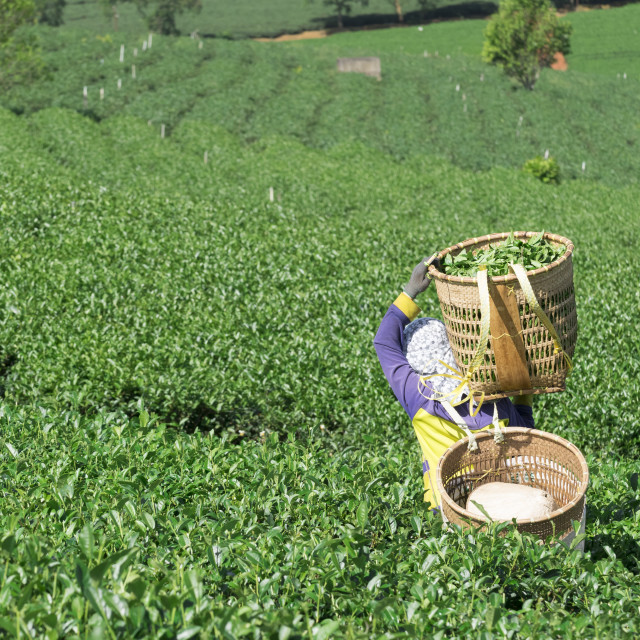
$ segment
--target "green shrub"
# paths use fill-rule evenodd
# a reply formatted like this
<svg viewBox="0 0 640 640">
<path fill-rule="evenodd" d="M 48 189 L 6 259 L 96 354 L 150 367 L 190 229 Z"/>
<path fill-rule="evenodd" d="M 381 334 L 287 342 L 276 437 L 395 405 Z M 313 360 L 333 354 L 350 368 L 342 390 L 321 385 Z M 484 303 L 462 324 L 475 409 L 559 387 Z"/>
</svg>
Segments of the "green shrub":
<svg viewBox="0 0 640 640">
<path fill-rule="evenodd" d="M 569 23 L 560 23 L 554 9 L 548 0 L 506 0 L 500 4 L 499 12 L 491 19 L 485 31 L 485 41 L 482 55 L 485 61 L 501 66 L 507 75 L 516 78 L 526 89 L 533 89 L 542 68 L 551 66 L 556 53 L 568 54 L 570 50 L 569 38 L 572 28 Z"/>
<path fill-rule="evenodd" d="M 523 167 L 523 171 L 537 178 L 544 183 L 549 184 L 560 184 L 560 169 L 558 163 L 554 157 L 545 158 L 541 156 L 536 156 L 525 163 Z"/>
</svg>

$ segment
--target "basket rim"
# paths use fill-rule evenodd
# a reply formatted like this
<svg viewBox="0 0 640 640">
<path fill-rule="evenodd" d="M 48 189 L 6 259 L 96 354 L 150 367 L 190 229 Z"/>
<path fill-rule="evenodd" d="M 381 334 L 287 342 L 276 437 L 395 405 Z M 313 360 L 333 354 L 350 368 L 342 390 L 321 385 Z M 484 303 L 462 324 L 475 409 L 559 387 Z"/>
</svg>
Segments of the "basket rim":
<svg viewBox="0 0 640 640">
<path fill-rule="evenodd" d="M 589 481 L 589 472 L 586 460 L 581 451 L 572 443 L 560 436 L 540 430 L 523 427 L 507 427 L 506 439 L 511 434 L 522 434 L 533 435 L 559 443 L 575 454 L 582 469 L 583 478 L 575 498 L 565 505 L 557 509 L 547 516 L 542 517 L 516 520 L 516 524 L 535 524 L 552 520 L 574 507 L 577 503 L 584 499 Z M 448 507 L 460 517 L 484 526 L 488 521 L 473 514 L 469 511 L 459 506 L 446 492 L 442 481 L 441 472 L 442 462 L 449 453 L 458 448 L 467 446 L 469 440 L 468 436 L 452 444 L 442 455 L 437 468 L 436 483 L 442 502 L 446 502 Z M 493 439 L 493 433 L 489 431 L 475 433 L 476 440 L 480 441 L 488 438 Z"/>
<path fill-rule="evenodd" d="M 471 238 L 441 250 L 436 256 L 441 261 L 447 254 L 479 244 L 506 239 L 511 233 L 518 238 L 530 238 L 540 233 L 533 231 L 516 231 L 510 232 L 497 233 Z M 561 235 L 545 232 L 542 238 L 565 245 L 566 251 L 561 257 L 549 264 L 532 271 L 526 271 L 529 277 L 544 273 L 570 259 L 574 249 L 572 241 Z M 477 285 L 477 278 L 468 276 L 456 276 L 448 275 L 438 270 L 434 265 L 429 265 L 428 274 L 433 278 L 443 281 L 465 284 Z M 496 276 L 489 279 L 494 283 L 499 284 L 516 282 L 517 278 L 514 273 L 503 276 Z"/>
</svg>

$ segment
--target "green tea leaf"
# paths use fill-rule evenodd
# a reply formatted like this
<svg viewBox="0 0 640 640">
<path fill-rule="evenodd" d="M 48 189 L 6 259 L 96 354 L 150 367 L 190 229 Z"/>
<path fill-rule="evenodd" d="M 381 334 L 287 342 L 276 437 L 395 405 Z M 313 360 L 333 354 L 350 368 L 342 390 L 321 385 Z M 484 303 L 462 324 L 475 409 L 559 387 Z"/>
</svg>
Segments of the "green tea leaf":
<svg viewBox="0 0 640 640">
<path fill-rule="evenodd" d="M 359 503 L 356 514 L 356 519 L 359 526 L 363 528 L 367 525 L 368 519 L 369 507 L 368 502 L 365 500 Z"/>
<path fill-rule="evenodd" d="M 87 522 L 78 535 L 78 543 L 81 551 L 89 563 L 93 558 L 94 552 L 94 545 L 95 543 L 93 530 L 90 524 Z"/>
</svg>

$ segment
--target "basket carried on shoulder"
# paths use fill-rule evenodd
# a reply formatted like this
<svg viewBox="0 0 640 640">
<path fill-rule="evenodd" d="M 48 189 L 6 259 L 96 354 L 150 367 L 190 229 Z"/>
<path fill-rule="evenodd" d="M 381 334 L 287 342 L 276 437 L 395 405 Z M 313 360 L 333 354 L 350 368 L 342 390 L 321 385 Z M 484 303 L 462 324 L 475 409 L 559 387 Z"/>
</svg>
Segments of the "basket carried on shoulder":
<svg viewBox="0 0 640 640">
<path fill-rule="evenodd" d="M 483 394 L 486 400 L 516 395 L 549 393 L 563 391 L 577 340 L 577 318 L 573 282 L 572 256 L 573 244 L 567 238 L 546 232 L 543 237 L 554 245 L 563 245 L 567 248 L 560 259 L 528 273 L 521 265 L 512 265 L 510 275 L 487 278 L 487 271 L 479 271 L 476 277 L 451 276 L 439 271 L 432 264 L 428 273 L 435 281 L 444 321 L 455 359 L 471 394 Z M 471 252 L 506 239 L 510 233 L 499 233 L 471 239 L 443 250 L 437 256 L 441 261 L 449 252 L 454 256 L 464 249 Z M 513 232 L 514 237 L 523 239 L 533 237 L 537 232 Z"/>
<path fill-rule="evenodd" d="M 468 437 L 458 441 L 444 453 L 437 468 L 436 483 L 441 495 L 441 504 L 444 514 L 449 521 L 462 526 L 470 524 L 476 526 L 486 525 L 486 520 L 466 510 L 467 498 L 475 488 L 491 482 L 514 482 L 545 490 L 551 494 L 559 507 L 547 517 L 515 521 L 517 529 L 535 534 L 544 539 L 553 534 L 561 538 L 573 531 L 572 521 L 581 519 L 589 477 L 588 467 L 583 455 L 574 445 L 561 437 L 534 429 L 512 427 L 507 429 L 504 442 L 496 443 L 492 433 L 485 431 L 475 434 L 478 447 L 473 451 L 468 451 Z"/>
</svg>

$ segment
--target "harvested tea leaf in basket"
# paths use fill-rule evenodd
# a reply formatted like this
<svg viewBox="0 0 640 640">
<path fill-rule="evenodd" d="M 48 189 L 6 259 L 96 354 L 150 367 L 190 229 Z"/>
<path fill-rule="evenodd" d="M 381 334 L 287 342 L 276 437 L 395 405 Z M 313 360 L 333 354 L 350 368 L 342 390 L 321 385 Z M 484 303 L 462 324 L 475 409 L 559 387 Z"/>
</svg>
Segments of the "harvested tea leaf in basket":
<svg viewBox="0 0 640 640">
<path fill-rule="evenodd" d="M 482 265 L 486 266 L 489 277 L 503 276 L 509 274 L 509 263 L 522 264 L 527 271 L 532 271 L 552 263 L 565 253 L 566 247 L 561 244 L 556 246 L 543 237 L 544 230 L 527 240 L 514 237 L 513 232 L 503 241 L 485 247 L 469 253 L 464 249 L 455 256 L 448 252 L 442 262 L 442 270 L 448 275 L 474 277 Z"/>
</svg>

